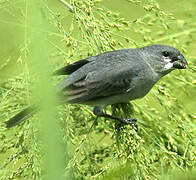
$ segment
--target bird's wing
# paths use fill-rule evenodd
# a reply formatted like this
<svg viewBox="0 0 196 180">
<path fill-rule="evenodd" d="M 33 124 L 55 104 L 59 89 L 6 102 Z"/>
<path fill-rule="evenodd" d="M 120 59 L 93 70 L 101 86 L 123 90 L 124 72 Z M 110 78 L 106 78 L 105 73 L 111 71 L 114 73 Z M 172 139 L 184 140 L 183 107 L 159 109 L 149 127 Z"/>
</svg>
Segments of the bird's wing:
<svg viewBox="0 0 196 180">
<path fill-rule="evenodd" d="M 103 73 L 110 74 L 110 71 L 115 71 L 112 75 L 121 70 L 118 69 L 124 68 L 131 65 L 135 66 L 137 64 L 141 61 L 139 56 L 138 55 L 134 50 L 128 49 L 124 49 L 122 50 L 118 50 L 110 52 L 108 52 L 95 56 L 90 57 L 84 60 L 83 60 L 76 62 L 77 66 L 77 68 L 71 68 L 71 66 L 74 67 L 74 63 L 73 66 L 69 64 L 72 73 L 67 77 L 62 80 L 57 84 L 56 88 L 56 92 L 61 92 L 68 87 L 72 85 L 76 82 L 84 80 L 88 75 L 90 78 L 90 74 L 95 73 L 99 73 L 97 79 L 102 76 Z"/>
<path fill-rule="evenodd" d="M 85 102 L 98 98 L 114 95 L 126 93 L 126 92 L 130 87 L 134 70 L 134 68 L 131 68 L 125 64 L 122 63 L 119 67 L 116 67 L 104 68 L 99 71 L 97 71 L 89 72 L 86 77 L 76 82 L 75 82 L 63 90 L 64 95 L 66 95 L 67 99 L 68 102 L 73 103 L 81 103 Z M 119 68 L 121 69 L 116 69 Z"/>
<path fill-rule="evenodd" d="M 59 69 L 52 73 L 54 74 L 51 75 L 68 75 L 72 73 L 83 66 L 84 65 L 90 62 L 88 58 L 80 60 L 68 65 L 63 67 Z"/>
<path fill-rule="evenodd" d="M 95 61 L 99 61 L 106 60 L 106 64 L 109 59 L 113 60 L 117 56 L 122 57 L 120 56 L 124 56 L 124 52 L 125 54 L 127 50 L 125 49 L 122 50 L 118 50 L 106 52 L 101 54 L 89 57 L 75 62 L 71 64 L 69 64 L 59 69 L 54 72 L 53 71 L 53 75 L 69 75 L 79 69 L 83 66 L 91 62 Z"/>
</svg>

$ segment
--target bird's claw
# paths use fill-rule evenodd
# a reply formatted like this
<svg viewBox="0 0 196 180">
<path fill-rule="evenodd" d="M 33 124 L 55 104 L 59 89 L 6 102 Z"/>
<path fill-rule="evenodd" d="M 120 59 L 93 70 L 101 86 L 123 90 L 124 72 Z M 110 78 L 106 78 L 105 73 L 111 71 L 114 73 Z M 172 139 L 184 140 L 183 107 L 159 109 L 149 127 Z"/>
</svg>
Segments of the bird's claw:
<svg viewBox="0 0 196 180">
<path fill-rule="evenodd" d="M 130 126 L 134 125 L 136 131 L 138 131 L 137 119 L 133 118 L 126 118 L 124 119 L 125 118 L 121 119 L 121 122 L 117 123 L 116 122 L 115 128 L 118 130 L 119 129 L 124 125 L 130 125 Z"/>
<path fill-rule="evenodd" d="M 138 131 L 137 119 L 133 118 L 129 118 L 124 120 L 128 123 L 126 124 L 129 124 L 130 126 L 134 125 L 136 131 Z"/>
</svg>

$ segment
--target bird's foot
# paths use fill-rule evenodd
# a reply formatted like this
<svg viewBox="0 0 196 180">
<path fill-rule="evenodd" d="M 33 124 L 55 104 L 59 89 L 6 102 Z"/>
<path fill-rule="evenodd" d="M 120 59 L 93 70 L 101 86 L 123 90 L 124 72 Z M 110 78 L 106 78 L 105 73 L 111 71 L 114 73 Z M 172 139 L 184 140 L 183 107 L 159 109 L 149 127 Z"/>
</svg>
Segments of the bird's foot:
<svg viewBox="0 0 196 180">
<path fill-rule="evenodd" d="M 104 113 L 102 108 L 98 107 L 95 107 L 93 111 L 93 113 L 99 117 L 103 117 L 115 120 L 117 120 L 115 121 L 119 123 L 116 123 L 115 128 L 118 129 L 124 125 L 130 125 L 130 126 L 134 125 L 136 131 L 138 131 L 137 120 L 134 118 L 125 118 L 114 116 Z"/>
<path fill-rule="evenodd" d="M 134 126 L 136 131 L 138 131 L 137 119 L 133 118 L 130 118 L 126 119 L 128 125 L 132 126 L 133 125 Z"/>
<path fill-rule="evenodd" d="M 122 128 L 121 127 L 125 125 L 129 125 L 132 126 L 132 124 L 137 132 L 138 130 L 137 119 L 133 118 L 123 118 L 119 120 L 117 124 L 116 122 L 115 128 L 118 129 Z"/>
</svg>

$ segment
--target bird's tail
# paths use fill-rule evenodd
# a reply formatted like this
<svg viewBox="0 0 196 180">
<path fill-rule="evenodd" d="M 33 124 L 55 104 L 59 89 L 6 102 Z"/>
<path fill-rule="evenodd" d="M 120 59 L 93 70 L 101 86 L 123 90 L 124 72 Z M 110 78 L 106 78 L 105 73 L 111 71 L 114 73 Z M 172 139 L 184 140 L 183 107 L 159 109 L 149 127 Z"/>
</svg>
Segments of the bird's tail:
<svg viewBox="0 0 196 180">
<path fill-rule="evenodd" d="M 19 124 L 35 114 L 35 113 L 39 111 L 39 108 L 37 106 L 33 105 L 31 105 L 14 116 L 6 122 L 6 127 L 9 128 L 10 128 Z"/>
</svg>

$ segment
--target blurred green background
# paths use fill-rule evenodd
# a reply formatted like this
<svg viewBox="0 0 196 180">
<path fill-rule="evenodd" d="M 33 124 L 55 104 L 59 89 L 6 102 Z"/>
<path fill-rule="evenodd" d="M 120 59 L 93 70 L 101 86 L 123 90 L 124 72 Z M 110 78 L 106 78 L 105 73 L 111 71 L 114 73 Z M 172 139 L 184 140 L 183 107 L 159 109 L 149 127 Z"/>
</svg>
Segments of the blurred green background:
<svg viewBox="0 0 196 180">
<path fill-rule="evenodd" d="M 196 179 L 195 172 L 196 158 L 196 112 L 196 76 L 195 72 L 196 58 L 195 44 L 196 36 L 196 0 L 185 1 L 167 0 L 162 1 L 148 0 L 141 1 L 133 0 L 72 0 L 68 1 L 56 0 L 45 1 L 3 0 L 0 4 L 0 45 L 1 49 L 0 58 L 0 146 L 0 179 L 50 179 L 104 179 Z M 4 122 L 31 103 L 43 96 L 46 101 L 45 105 L 53 100 L 49 85 L 53 86 L 63 77 L 51 78 L 47 75 L 52 71 L 74 61 L 110 50 L 126 48 L 134 48 L 156 43 L 171 45 L 182 51 L 189 64 L 188 70 L 177 70 L 162 79 L 145 98 L 133 102 L 134 115 L 138 120 L 139 130 L 137 134 L 131 127 L 125 127 L 119 131 L 115 130 L 114 123 L 101 118 L 97 119 L 91 112 L 92 108 L 87 106 L 73 105 L 66 105 L 57 107 L 56 118 L 47 121 L 48 116 L 41 116 L 38 114 L 22 125 L 8 130 L 4 128 Z M 54 171 L 53 176 L 47 177 L 48 171 Z M 55 106 L 52 102 L 48 104 L 49 109 Z M 52 80 L 47 83 L 42 83 L 48 78 Z M 113 108 L 108 107 L 107 111 L 111 113 Z M 47 114 L 47 106 L 43 113 Z M 132 112 L 129 108 L 126 112 Z M 55 140 L 60 142 L 55 144 Z M 59 153 L 59 157 L 55 156 Z"/>
</svg>

